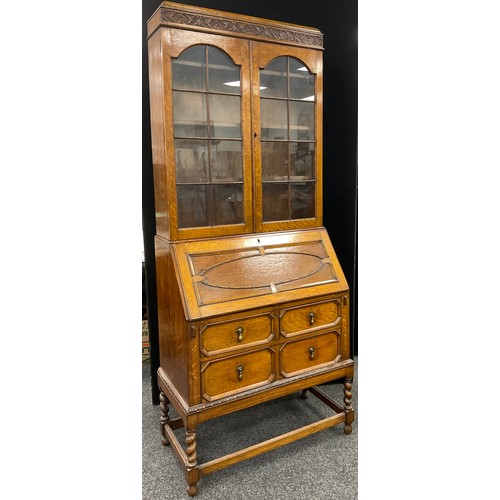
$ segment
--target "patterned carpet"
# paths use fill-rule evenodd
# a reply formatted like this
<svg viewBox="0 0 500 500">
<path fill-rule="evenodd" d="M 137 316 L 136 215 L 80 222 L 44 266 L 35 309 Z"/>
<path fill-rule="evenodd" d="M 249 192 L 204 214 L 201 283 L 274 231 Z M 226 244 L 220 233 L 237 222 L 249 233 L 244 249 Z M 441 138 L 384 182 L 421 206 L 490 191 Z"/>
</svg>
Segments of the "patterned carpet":
<svg viewBox="0 0 500 500">
<path fill-rule="evenodd" d="M 148 361 L 150 357 L 149 338 L 149 334 L 148 323 L 147 319 L 143 319 L 142 322 L 142 362 Z"/>
</svg>

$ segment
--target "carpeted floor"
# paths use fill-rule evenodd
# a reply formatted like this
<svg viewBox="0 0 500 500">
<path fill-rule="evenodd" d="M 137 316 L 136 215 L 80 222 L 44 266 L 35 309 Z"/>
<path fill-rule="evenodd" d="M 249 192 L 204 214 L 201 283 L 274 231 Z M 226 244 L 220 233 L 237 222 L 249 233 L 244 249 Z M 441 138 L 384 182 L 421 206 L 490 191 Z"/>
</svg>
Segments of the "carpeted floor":
<svg viewBox="0 0 500 500">
<path fill-rule="evenodd" d="M 352 434 L 346 435 L 343 431 L 343 424 L 331 428 L 203 477 L 198 484 L 199 492 L 196 498 L 202 499 L 247 500 L 273 500 L 277 499 L 298 500 L 352 500 L 357 499 L 357 420 L 354 421 Z M 311 394 L 307 400 L 302 399 L 299 392 L 289 396 L 203 423 L 196 428 L 198 462 L 202 463 L 292 430 L 301 426 L 332 415 L 332 411 Z M 188 499 L 185 477 L 177 458 L 170 447 L 162 447 L 159 426 L 160 408 L 151 404 L 150 375 L 149 361 L 143 364 L 143 500 L 170 500 Z M 343 399 L 343 383 L 322 385 L 323 390 L 341 404 Z M 352 406 L 357 413 L 357 378 L 354 374 Z M 181 437 L 184 432 L 183 428 L 175 431 Z M 175 417 L 175 410 L 170 410 L 171 419 Z"/>
</svg>

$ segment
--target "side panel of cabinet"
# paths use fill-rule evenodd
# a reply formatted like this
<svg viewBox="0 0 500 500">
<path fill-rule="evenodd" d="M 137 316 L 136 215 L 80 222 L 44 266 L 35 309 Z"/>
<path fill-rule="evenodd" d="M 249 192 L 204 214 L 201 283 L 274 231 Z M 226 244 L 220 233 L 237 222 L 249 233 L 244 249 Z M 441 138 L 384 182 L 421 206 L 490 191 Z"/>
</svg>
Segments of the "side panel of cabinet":
<svg viewBox="0 0 500 500">
<path fill-rule="evenodd" d="M 164 82 L 165 99 L 167 103 L 166 107 L 164 131 L 166 145 L 167 197 L 169 201 L 170 223 L 170 232 L 172 240 L 210 237 L 253 232 L 252 157 L 251 145 L 250 68 L 248 62 L 250 58 L 250 41 L 203 33 L 196 33 L 183 30 L 169 29 L 163 40 Z M 172 83 L 172 59 L 179 57 L 185 50 L 197 45 L 215 47 L 226 53 L 240 70 L 241 107 L 240 111 L 241 131 L 243 218 L 242 223 L 232 224 L 214 224 L 197 227 L 180 227 L 178 199 L 177 195 L 176 162 L 176 151 L 174 137 L 174 117 Z M 218 106 L 217 111 L 219 116 L 224 114 L 224 106 Z"/>
<path fill-rule="evenodd" d="M 170 245 L 156 237 L 155 242 L 158 319 L 160 358 L 160 367 L 170 379 L 181 397 L 187 402 L 189 401 L 189 370 L 196 374 L 196 370 L 192 370 L 190 366 L 198 359 L 192 360 L 194 349 L 190 349 L 188 344 L 192 337 L 188 323 L 185 319 L 181 295 L 178 287 L 172 258 Z"/>
<path fill-rule="evenodd" d="M 169 238 L 170 226 L 167 194 L 166 151 L 164 127 L 165 112 L 164 87 L 164 76 L 161 46 L 161 38 L 166 30 L 160 28 L 148 41 L 148 54 L 149 76 L 151 133 L 152 137 L 152 154 L 154 174 L 155 205 L 156 227 L 156 234 Z"/>
<path fill-rule="evenodd" d="M 256 231 L 276 231 L 318 227 L 322 225 L 322 167 L 323 159 L 322 150 L 323 146 L 322 127 L 323 117 L 322 113 L 323 101 L 323 74 L 322 51 L 260 42 L 252 42 L 252 129 L 254 170 L 255 174 L 254 183 L 255 208 L 254 221 Z M 300 71 L 307 71 L 314 76 L 314 96 L 292 99 L 291 93 L 284 94 L 267 100 L 279 108 L 283 108 L 283 115 L 288 122 L 288 129 L 291 130 L 291 106 L 299 106 L 303 102 L 310 101 L 314 98 L 314 120 L 314 138 L 309 142 L 314 150 L 313 173 L 311 177 L 314 181 L 314 206 L 308 215 L 303 218 L 290 216 L 271 221 L 265 213 L 265 197 L 263 193 L 266 177 L 263 168 L 263 144 L 273 145 L 273 139 L 263 137 L 263 117 L 261 113 L 261 97 L 266 91 L 265 85 L 261 80 L 261 71 L 278 58 L 289 58 L 304 64 Z M 290 144 L 290 151 L 283 154 L 287 157 L 285 171 L 291 164 L 292 148 L 294 141 L 291 132 L 288 136 L 284 127 L 284 134 L 278 136 L 275 145 L 282 145 L 286 150 Z M 288 178 L 283 185 L 287 183 L 291 185 L 294 181 L 289 170 Z M 270 196 L 271 204 L 277 203 L 276 197 Z M 270 71 L 271 74 L 280 74 L 275 71 Z M 273 183 L 277 186 L 280 181 Z"/>
</svg>

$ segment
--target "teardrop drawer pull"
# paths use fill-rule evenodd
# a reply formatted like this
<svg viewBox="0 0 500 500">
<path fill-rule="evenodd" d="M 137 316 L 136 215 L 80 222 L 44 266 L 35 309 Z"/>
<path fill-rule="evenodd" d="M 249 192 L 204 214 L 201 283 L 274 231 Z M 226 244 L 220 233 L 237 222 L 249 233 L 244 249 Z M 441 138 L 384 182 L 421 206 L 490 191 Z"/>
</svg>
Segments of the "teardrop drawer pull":
<svg viewBox="0 0 500 500">
<path fill-rule="evenodd" d="M 309 316 L 309 322 L 311 326 L 314 325 L 315 315 L 315 313 L 311 311 L 308 316 Z"/>
<path fill-rule="evenodd" d="M 240 326 L 235 331 L 236 335 L 237 333 L 237 338 L 238 342 L 241 342 L 243 340 L 243 336 L 244 328 Z"/>
<path fill-rule="evenodd" d="M 314 347 L 310 347 L 308 351 L 309 351 L 310 360 L 313 360 L 314 358 L 315 353 L 315 349 Z"/>
<path fill-rule="evenodd" d="M 239 365 L 236 369 L 238 376 L 238 380 L 240 380 L 241 381 L 243 377 L 243 373 L 244 367 L 241 365 Z"/>
</svg>

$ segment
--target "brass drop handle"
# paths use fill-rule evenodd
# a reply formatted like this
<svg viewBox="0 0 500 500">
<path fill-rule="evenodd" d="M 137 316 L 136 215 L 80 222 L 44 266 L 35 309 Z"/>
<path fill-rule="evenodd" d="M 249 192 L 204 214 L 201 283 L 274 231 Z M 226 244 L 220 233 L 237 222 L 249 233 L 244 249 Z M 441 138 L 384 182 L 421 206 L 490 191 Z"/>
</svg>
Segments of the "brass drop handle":
<svg viewBox="0 0 500 500">
<path fill-rule="evenodd" d="M 241 342 L 243 339 L 243 331 L 245 330 L 241 326 L 237 328 L 235 332 L 237 334 L 237 338 L 238 342 Z"/>
<path fill-rule="evenodd" d="M 309 314 L 309 321 L 311 326 L 314 325 L 315 315 L 315 313 L 311 311 Z"/>
<path fill-rule="evenodd" d="M 314 358 L 315 353 L 315 349 L 314 347 L 310 347 L 308 351 L 309 351 L 310 360 L 313 360 Z"/>
<path fill-rule="evenodd" d="M 239 365 L 236 369 L 238 376 L 238 380 L 240 380 L 241 381 L 243 377 L 243 373 L 244 367 L 241 365 Z"/>
</svg>

